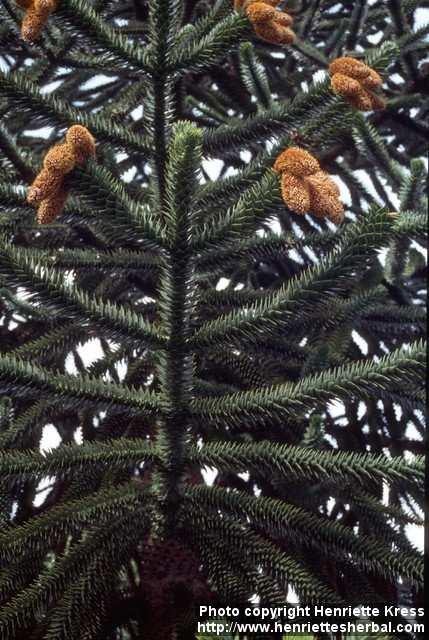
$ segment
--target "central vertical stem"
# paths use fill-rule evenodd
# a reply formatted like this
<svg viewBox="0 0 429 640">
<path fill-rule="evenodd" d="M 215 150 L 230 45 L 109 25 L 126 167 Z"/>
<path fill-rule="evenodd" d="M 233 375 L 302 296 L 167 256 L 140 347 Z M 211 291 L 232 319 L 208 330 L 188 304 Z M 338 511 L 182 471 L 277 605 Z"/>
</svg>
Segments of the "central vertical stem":
<svg viewBox="0 0 429 640">
<path fill-rule="evenodd" d="M 150 26 L 151 54 L 153 62 L 153 67 L 151 83 L 152 87 L 152 105 L 150 109 L 150 128 L 153 132 L 154 156 L 154 165 L 158 190 L 159 209 L 161 213 L 164 202 L 165 192 L 165 179 L 166 153 L 171 125 L 172 84 L 168 71 L 170 51 L 174 43 L 175 37 L 179 28 L 179 14 L 175 3 L 170 0 L 152 0 L 149 4 L 149 22 Z"/>
<path fill-rule="evenodd" d="M 189 340 L 196 285 L 194 279 L 194 259 L 192 243 L 194 194 L 198 181 L 197 177 L 201 160 L 201 131 L 188 123 L 182 123 L 174 126 L 168 145 L 168 161 L 164 159 L 162 168 L 164 189 L 162 212 L 166 227 L 167 246 L 164 253 L 159 283 L 159 318 L 168 340 L 166 347 L 159 356 L 157 373 L 164 400 L 162 415 L 157 425 L 156 445 L 158 450 L 159 460 L 157 471 L 153 478 L 153 493 L 155 501 L 153 534 L 159 537 L 172 536 L 179 525 L 179 515 L 182 493 L 181 489 L 185 467 L 187 442 L 189 434 L 190 404 L 192 394 L 193 360 Z"/>
<path fill-rule="evenodd" d="M 186 342 L 189 325 L 189 312 L 187 284 L 189 280 L 189 261 L 184 256 L 183 247 L 175 246 L 171 251 L 169 257 L 170 264 L 165 266 L 163 281 L 163 289 L 170 292 L 169 298 L 163 306 L 162 319 L 169 331 L 169 339 L 167 348 L 160 361 L 159 375 L 166 402 L 164 416 L 159 426 L 157 437 L 157 444 L 160 450 L 161 464 L 158 480 L 161 486 L 162 508 L 165 529 L 171 534 L 177 524 L 177 513 L 181 500 L 181 484 L 184 468 L 187 430 L 189 418 L 188 403 L 191 390 L 192 364 Z"/>
<path fill-rule="evenodd" d="M 154 105 L 154 161 L 158 185 L 158 196 L 161 209 L 165 195 L 165 173 L 166 155 L 167 135 L 166 116 L 168 108 L 168 101 L 166 95 L 166 78 L 163 76 L 158 76 L 153 79 Z"/>
</svg>

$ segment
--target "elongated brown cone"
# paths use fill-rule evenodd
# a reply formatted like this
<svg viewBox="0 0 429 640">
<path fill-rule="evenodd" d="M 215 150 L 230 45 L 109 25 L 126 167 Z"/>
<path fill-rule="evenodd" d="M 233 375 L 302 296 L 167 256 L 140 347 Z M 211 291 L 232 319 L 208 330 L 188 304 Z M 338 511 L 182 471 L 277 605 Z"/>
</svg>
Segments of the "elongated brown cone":
<svg viewBox="0 0 429 640">
<path fill-rule="evenodd" d="M 295 33 L 289 28 L 280 26 L 274 22 L 258 25 L 255 26 L 255 33 L 262 39 L 272 44 L 282 45 L 291 44 L 295 41 Z"/>
<path fill-rule="evenodd" d="M 304 180 L 288 173 L 283 173 L 281 179 L 281 191 L 283 200 L 289 209 L 301 215 L 309 212 L 311 203 L 310 198 L 310 191 Z"/>
<path fill-rule="evenodd" d="M 50 196 L 58 190 L 63 180 L 63 175 L 60 173 L 56 173 L 44 168 L 40 172 L 30 186 L 27 195 L 27 202 L 34 205 L 39 203 Z"/>
<path fill-rule="evenodd" d="M 63 210 L 68 194 L 67 190 L 66 190 L 61 187 L 59 190 L 48 198 L 42 201 L 39 206 L 37 212 L 37 222 L 40 224 L 49 224 L 59 216 Z"/>
<path fill-rule="evenodd" d="M 306 178 L 310 191 L 311 209 L 314 214 L 319 217 L 326 217 L 337 224 L 343 220 L 344 214 L 344 208 L 339 198 L 340 192 L 337 185 L 327 173 L 320 171 L 313 175 Z"/>
<path fill-rule="evenodd" d="M 57 0 L 34 0 L 28 7 L 21 25 L 21 35 L 24 40 L 31 43 L 38 39 L 50 15 L 57 8 Z"/>
</svg>

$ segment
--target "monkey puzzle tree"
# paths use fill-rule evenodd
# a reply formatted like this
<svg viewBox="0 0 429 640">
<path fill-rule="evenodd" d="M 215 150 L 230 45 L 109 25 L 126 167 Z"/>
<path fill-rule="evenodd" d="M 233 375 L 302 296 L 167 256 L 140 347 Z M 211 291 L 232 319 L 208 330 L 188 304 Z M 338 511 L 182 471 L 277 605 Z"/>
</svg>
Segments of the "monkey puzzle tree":
<svg viewBox="0 0 429 640">
<path fill-rule="evenodd" d="M 424 28 L 414 24 L 419 1 L 290 0 L 285 8 L 272 1 L 145 0 L 3 0 L 0 9 L 0 391 L 0 627 L 2 639 L 194 638 L 194 606 L 203 602 L 243 602 L 256 595 L 266 602 L 283 603 L 292 588 L 303 603 L 420 602 L 422 579 L 421 556 L 407 535 L 408 525 L 421 523 L 423 452 L 425 167 L 427 95 Z M 40 451 L 46 428 L 55 428 L 61 442 L 55 449 Z"/>
</svg>

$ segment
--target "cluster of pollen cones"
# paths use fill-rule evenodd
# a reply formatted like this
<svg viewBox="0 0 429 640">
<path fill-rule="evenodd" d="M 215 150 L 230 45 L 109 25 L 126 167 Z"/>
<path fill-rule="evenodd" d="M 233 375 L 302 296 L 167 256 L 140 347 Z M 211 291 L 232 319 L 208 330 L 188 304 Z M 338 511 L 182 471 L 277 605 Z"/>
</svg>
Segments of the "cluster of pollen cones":
<svg viewBox="0 0 429 640">
<path fill-rule="evenodd" d="M 234 0 L 234 5 L 235 9 L 244 11 L 252 25 L 257 36 L 270 43 L 279 45 L 292 44 L 295 40 L 295 34 L 291 28 L 294 19 L 286 12 L 277 8 L 280 0 L 265 0 L 261 1 L 255 0 Z"/>
<path fill-rule="evenodd" d="M 317 217 L 327 218 L 336 224 L 342 223 L 344 216 L 344 208 L 339 198 L 340 192 L 338 186 L 328 174 L 321 170 L 318 160 L 307 151 L 297 147 L 291 147 L 280 154 L 274 163 L 274 171 L 281 175 L 281 188 L 283 200 L 290 210 L 298 214 L 303 215 L 310 212 Z"/>
<path fill-rule="evenodd" d="M 95 140 L 89 131 L 82 125 L 74 125 L 67 130 L 65 137 L 65 142 L 54 146 L 47 153 L 43 162 L 43 167 L 29 188 L 27 195 L 27 201 L 31 204 L 38 207 L 37 218 L 39 224 L 46 224 L 52 222 L 62 211 L 66 201 L 68 193 L 64 183 L 65 176 L 78 164 L 83 164 L 87 158 L 95 156 Z"/>
<path fill-rule="evenodd" d="M 331 88 L 336 94 L 340 95 L 354 107 L 359 110 L 364 111 L 378 110 L 385 108 L 385 99 L 376 91 L 381 88 L 382 82 L 381 76 L 373 69 L 361 61 L 350 57 L 340 57 L 331 62 L 329 66 L 329 70 L 331 77 Z"/>
</svg>

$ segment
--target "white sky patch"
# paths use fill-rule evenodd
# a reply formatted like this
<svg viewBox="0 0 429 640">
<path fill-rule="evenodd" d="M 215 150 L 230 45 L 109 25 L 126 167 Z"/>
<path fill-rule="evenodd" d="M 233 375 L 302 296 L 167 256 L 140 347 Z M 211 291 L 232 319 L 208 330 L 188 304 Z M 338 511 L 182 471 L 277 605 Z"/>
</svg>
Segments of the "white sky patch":
<svg viewBox="0 0 429 640">
<path fill-rule="evenodd" d="M 276 143 L 274 139 L 268 139 L 265 143 L 265 147 L 267 152 L 271 151 L 275 145 Z"/>
<path fill-rule="evenodd" d="M 226 289 L 229 286 L 230 280 L 226 278 L 222 277 L 223 278 L 220 278 L 216 286 L 216 290 L 219 291 Z"/>
<path fill-rule="evenodd" d="M 120 381 L 122 382 L 127 374 L 128 366 L 125 360 L 118 362 L 115 367 Z"/>
<path fill-rule="evenodd" d="M 242 162 L 248 163 L 251 161 L 252 155 L 249 151 L 245 150 L 240 152 L 240 158 L 244 161 Z"/>
<path fill-rule="evenodd" d="M 327 433 L 326 433 L 324 437 L 324 440 L 330 444 L 333 448 L 337 449 L 338 447 L 338 443 L 336 439 L 331 435 Z"/>
<path fill-rule="evenodd" d="M 305 247 L 304 250 L 305 254 L 315 263 L 318 262 L 318 259 L 316 255 L 313 250 L 309 247 Z"/>
<path fill-rule="evenodd" d="M 282 229 L 279 221 L 278 220 L 273 218 L 269 222 L 269 226 L 273 233 L 275 233 L 277 235 L 282 235 Z"/>
<path fill-rule="evenodd" d="M 375 45 L 380 44 L 380 43 L 384 37 L 384 34 L 381 32 L 377 32 L 377 33 L 367 36 L 368 41 L 372 44 Z"/>
<path fill-rule="evenodd" d="M 130 167 L 129 169 L 122 174 L 122 180 L 126 183 L 130 183 L 134 178 L 137 172 L 137 168 L 135 167 Z"/>
<path fill-rule="evenodd" d="M 38 137 L 46 139 L 48 139 L 52 133 L 54 129 L 53 127 L 51 127 L 46 126 L 36 129 L 26 129 L 23 133 L 24 136 L 31 137 Z"/>
<path fill-rule="evenodd" d="M 290 603 L 296 604 L 299 603 L 299 598 L 296 592 L 293 588 L 294 587 L 289 586 L 287 596 L 287 602 Z"/>
<path fill-rule="evenodd" d="M 217 180 L 223 167 L 223 160 L 214 159 L 212 160 L 203 160 L 202 167 L 209 177 L 213 181 Z"/>
<path fill-rule="evenodd" d="M 51 93 L 57 89 L 62 83 L 61 79 L 50 83 L 41 87 L 39 92 L 43 95 L 45 95 Z"/>
<path fill-rule="evenodd" d="M 399 84 L 402 83 L 403 79 L 402 76 L 398 73 L 391 73 L 389 77 L 390 80 Z"/>
<path fill-rule="evenodd" d="M 424 552 L 424 527 L 420 525 L 414 524 L 407 524 L 405 528 L 406 533 L 411 543 L 416 546 L 419 551 Z"/>
<path fill-rule="evenodd" d="M 386 247 L 378 251 L 377 255 L 378 259 L 383 267 L 386 265 L 387 256 L 389 249 L 390 248 Z"/>
<path fill-rule="evenodd" d="M 57 430 L 53 424 L 47 424 L 43 429 L 42 433 L 42 437 L 40 443 L 40 452 L 46 452 L 56 448 L 61 444 L 62 440 Z"/>
<path fill-rule="evenodd" d="M 389 485 L 385 482 L 383 480 L 383 483 L 382 488 L 383 486 L 382 495 L 382 504 L 386 506 L 390 505 L 389 504 L 390 489 Z"/>
<path fill-rule="evenodd" d="M 402 407 L 398 404 L 394 403 L 393 406 L 396 418 L 399 420 L 402 418 L 403 412 Z"/>
<path fill-rule="evenodd" d="M 140 105 L 133 109 L 130 114 L 132 119 L 135 121 L 141 120 L 141 119 L 143 116 L 143 105 Z"/>
<path fill-rule="evenodd" d="M 327 72 L 325 70 L 321 69 L 320 69 L 314 73 L 313 76 L 313 82 L 315 83 L 323 81 L 326 77 L 327 76 Z"/>
<path fill-rule="evenodd" d="M 327 504 L 327 511 L 328 515 L 330 515 L 336 503 L 335 499 L 331 497 L 331 498 L 328 499 Z"/>
<path fill-rule="evenodd" d="M 408 422 L 407 427 L 405 432 L 405 436 L 407 439 L 421 441 L 422 439 L 421 435 L 415 426 L 412 422 Z"/>
<path fill-rule="evenodd" d="M 353 330 L 351 335 L 353 340 L 358 346 L 361 350 L 364 355 L 368 355 L 368 344 L 360 334 L 355 330 Z"/>
<path fill-rule="evenodd" d="M 291 226 L 292 230 L 298 239 L 299 238 L 303 238 L 305 237 L 305 233 L 299 226 L 296 222 L 292 222 Z"/>
<path fill-rule="evenodd" d="M 366 406 L 364 402 L 360 401 L 358 405 L 358 411 L 357 416 L 359 420 L 365 415 L 366 411 Z"/>
<path fill-rule="evenodd" d="M 295 261 L 300 264 L 303 264 L 303 260 L 302 258 L 296 249 L 290 249 L 288 253 L 289 257 Z"/>
<path fill-rule="evenodd" d="M 51 489 L 52 479 L 49 477 L 42 479 L 39 483 L 36 490 L 36 494 L 35 498 L 33 502 L 34 506 L 38 507 L 42 505 L 47 497 Z"/>
<path fill-rule="evenodd" d="M 81 90 L 85 90 L 94 89 L 102 86 L 106 84 L 111 83 L 118 78 L 114 76 L 107 76 L 103 74 L 98 74 L 86 81 L 80 86 Z"/>
<path fill-rule="evenodd" d="M 102 358 L 104 354 L 101 344 L 100 339 L 95 338 L 86 342 L 78 347 L 77 351 L 83 362 L 86 367 L 90 366 L 94 362 Z"/>
<path fill-rule="evenodd" d="M 353 172 L 356 178 L 364 185 L 367 190 L 374 198 L 378 203 L 382 204 L 379 196 L 367 174 L 366 171 L 360 169 Z"/>
<path fill-rule="evenodd" d="M 218 470 L 214 468 L 210 467 L 206 467 L 201 470 L 202 476 L 206 485 L 211 486 L 213 485 L 216 478 L 218 474 Z"/>
<path fill-rule="evenodd" d="M 345 408 L 343 403 L 341 401 L 337 400 L 331 400 L 329 403 L 329 412 L 332 417 L 335 418 L 342 416 L 345 412 Z"/>
<path fill-rule="evenodd" d="M 66 372 L 70 374 L 71 375 L 78 375 L 78 371 L 76 367 L 73 353 L 69 353 L 66 358 L 65 362 L 65 366 Z"/>
<path fill-rule="evenodd" d="M 429 9 L 427 8 L 417 8 L 414 14 L 415 21 L 415 25 L 416 27 L 420 27 L 429 23 Z"/>
</svg>

